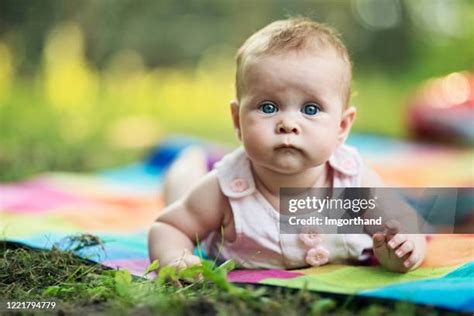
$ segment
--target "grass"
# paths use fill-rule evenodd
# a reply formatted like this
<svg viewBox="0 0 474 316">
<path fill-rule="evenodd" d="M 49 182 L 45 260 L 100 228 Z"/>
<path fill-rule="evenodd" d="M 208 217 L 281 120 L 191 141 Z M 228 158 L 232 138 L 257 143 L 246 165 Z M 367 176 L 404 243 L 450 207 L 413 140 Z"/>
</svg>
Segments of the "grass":
<svg viewBox="0 0 474 316">
<path fill-rule="evenodd" d="M 8 72 L 3 73 L 0 65 L 0 155 L 0 181 L 14 181 L 45 171 L 63 170 L 84 172 L 121 165 L 139 159 L 161 139 L 172 133 L 180 133 L 233 145 L 237 144 L 231 121 L 229 102 L 233 97 L 233 63 L 229 56 L 203 56 L 213 62 L 204 63 L 196 68 L 148 69 L 127 63 L 100 72 L 87 64 L 85 57 L 80 54 L 72 56 L 55 50 L 58 55 L 51 59 L 46 58 L 32 77 L 26 78 L 16 75 L 12 61 Z M 396 78 L 374 72 L 357 75 L 354 84 L 353 102 L 358 110 L 358 118 L 354 127 L 354 131 L 365 131 L 397 137 L 407 136 L 404 113 L 408 95 L 421 81 L 410 77 Z M 0 63 L 8 63 L 5 58 Z"/>
<path fill-rule="evenodd" d="M 230 261 L 216 267 L 213 262 L 207 261 L 200 267 L 190 268 L 179 273 L 172 269 L 162 268 L 154 280 L 133 276 L 123 270 L 112 270 L 78 257 L 71 251 L 62 251 L 55 247 L 50 251 L 34 250 L 3 242 L 0 246 L 0 291 L 2 300 L 56 300 L 58 305 L 54 312 L 68 314 L 84 314 L 93 313 L 117 315 L 131 314 L 150 315 L 156 314 L 177 315 L 351 315 L 439 315 L 456 314 L 430 307 L 418 306 L 410 303 L 356 299 L 352 297 L 339 296 L 323 297 L 316 293 L 305 290 L 297 290 L 269 287 L 237 286 L 226 281 L 226 273 L 234 267 Z M 82 237 L 74 243 L 76 249 L 90 245 L 91 237 Z M 197 274 L 203 274 L 203 281 L 193 282 Z M 148 268 L 150 272 L 159 266 L 155 263 Z"/>
<path fill-rule="evenodd" d="M 120 98 L 105 88 L 90 104 L 77 104 L 55 105 L 41 85 L 29 81 L 12 83 L 10 97 L 0 101 L 0 182 L 13 181 L 31 176 L 40 172 L 60 170 L 87 172 L 118 166 L 142 159 L 153 146 L 168 135 L 176 133 L 189 135 L 217 142 L 234 145 L 238 143 L 233 131 L 228 104 L 232 96 L 231 83 L 221 78 L 227 76 L 209 71 L 208 78 L 193 72 L 183 70 L 178 80 L 174 75 L 167 75 L 149 84 L 161 87 L 158 92 L 148 92 L 150 101 L 140 107 L 129 97 Z M 403 127 L 404 117 L 401 113 L 405 102 L 405 95 L 401 92 L 404 88 L 387 79 L 365 76 L 355 83 L 355 95 L 353 99 L 358 109 L 358 116 L 354 131 L 367 131 L 397 137 L 406 136 L 407 132 Z M 210 91 L 209 85 L 215 85 L 217 94 L 205 93 L 196 94 L 192 100 L 184 99 L 177 91 L 201 90 Z M 384 100 L 383 106 L 375 106 L 380 100 Z M 179 81 L 182 76 L 187 78 L 184 83 Z M 391 119 L 380 120 L 380 116 Z"/>
</svg>

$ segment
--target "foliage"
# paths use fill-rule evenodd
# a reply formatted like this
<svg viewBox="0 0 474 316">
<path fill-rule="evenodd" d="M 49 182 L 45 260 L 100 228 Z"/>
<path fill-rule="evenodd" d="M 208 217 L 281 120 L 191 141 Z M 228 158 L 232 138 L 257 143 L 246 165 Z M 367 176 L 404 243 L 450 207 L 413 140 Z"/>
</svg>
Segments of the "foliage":
<svg viewBox="0 0 474 316">
<path fill-rule="evenodd" d="M 438 311 L 432 308 L 416 306 L 412 304 L 365 300 L 359 303 L 351 297 L 347 299 L 335 297 L 321 298 L 318 294 L 304 290 L 296 290 L 266 287 L 239 287 L 228 282 L 226 276 L 228 270 L 234 268 L 230 261 L 218 266 L 209 261 L 204 261 L 202 266 L 195 266 L 179 272 L 166 266 L 160 269 L 156 278 L 135 277 L 125 270 L 111 270 L 76 257 L 72 252 L 61 252 L 57 248 L 50 251 L 38 251 L 12 247 L 4 243 L 0 247 L 0 291 L 2 299 L 29 300 L 44 300 L 53 299 L 59 302 L 58 310 L 67 313 L 82 314 L 86 313 L 123 314 L 135 314 L 200 315 L 204 314 L 217 315 L 351 315 L 355 312 L 362 315 L 437 315 Z M 158 262 L 154 262 L 147 268 L 147 275 L 159 268 Z"/>
</svg>

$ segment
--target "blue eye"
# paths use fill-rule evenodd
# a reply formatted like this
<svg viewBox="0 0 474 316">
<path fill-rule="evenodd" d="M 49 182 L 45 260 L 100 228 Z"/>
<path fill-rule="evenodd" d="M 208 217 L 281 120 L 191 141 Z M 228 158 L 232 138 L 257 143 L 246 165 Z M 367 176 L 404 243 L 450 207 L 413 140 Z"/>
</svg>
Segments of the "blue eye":
<svg viewBox="0 0 474 316">
<path fill-rule="evenodd" d="M 278 111 L 278 109 L 274 104 L 270 103 L 265 103 L 261 105 L 260 105 L 259 109 L 264 113 L 268 114 L 272 114 Z"/>
<path fill-rule="evenodd" d="M 305 114 L 308 115 L 315 115 L 319 113 L 320 111 L 320 109 L 318 105 L 312 104 L 308 104 L 304 106 L 301 111 Z"/>
</svg>

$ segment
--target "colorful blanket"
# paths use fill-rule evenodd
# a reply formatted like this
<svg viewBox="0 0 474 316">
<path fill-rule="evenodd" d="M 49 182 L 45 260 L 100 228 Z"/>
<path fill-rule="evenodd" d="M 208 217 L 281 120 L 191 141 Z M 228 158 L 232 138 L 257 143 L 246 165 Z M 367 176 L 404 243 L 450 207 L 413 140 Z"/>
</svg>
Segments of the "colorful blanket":
<svg viewBox="0 0 474 316">
<path fill-rule="evenodd" d="M 148 226 L 160 213 L 163 206 L 161 187 L 164 171 L 183 148 L 198 141 L 179 138 L 173 138 L 161 143 L 147 160 L 139 163 L 94 174 L 46 173 L 22 182 L 0 184 L 0 229 L 1 239 L 23 243 L 30 246 L 49 249 L 55 244 L 65 247 L 64 237 L 73 234 L 89 233 L 99 236 L 105 243 L 103 248 L 84 248 L 78 251 L 79 255 L 113 268 L 124 268 L 137 275 L 142 275 L 148 263 L 146 239 Z M 238 270 L 230 273 L 229 279 L 234 282 L 265 284 L 330 292 L 403 300 L 474 313 L 474 235 L 432 235 L 429 241 L 428 257 L 420 269 L 406 274 L 390 273 L 377 266 L 355 266 L 330 264 L 323 267 L 291 271 L 275 270 Z M 366 160 L 388 183 L 397 186 L 474 186 L 473 150 L 431 145 L 413 144 L 369 135 L 354 135 L 347 142 L 358 147 Z M 221 150 L 203 143 L 212 152 Z"/>
</svg>

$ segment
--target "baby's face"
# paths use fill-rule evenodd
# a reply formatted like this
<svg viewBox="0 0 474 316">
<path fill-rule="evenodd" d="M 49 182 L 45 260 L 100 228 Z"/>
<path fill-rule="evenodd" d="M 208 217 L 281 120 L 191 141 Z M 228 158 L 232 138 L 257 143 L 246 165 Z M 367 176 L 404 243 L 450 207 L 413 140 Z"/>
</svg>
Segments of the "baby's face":
<svg viewBox="0 0 474 316">
<path fill-rule="evenodd" d="M 244 85 L 237 112 L 234 108 L 234 121 L 240 131 L 240 137 L 248 155 L 252 162 L 282 173 L 289 174 L 303 171 L 308 168 L 318 166 L 326 162 L 342 140 L 341 135 L 341 123 L 344 115 L 345 97 L 348 87 L 348 65 L 335 53 L 329 50 L 318 55 L 293 52 L 283 54 L 257 57 L 247 61 L 243 73 Z"/>
</svg>

